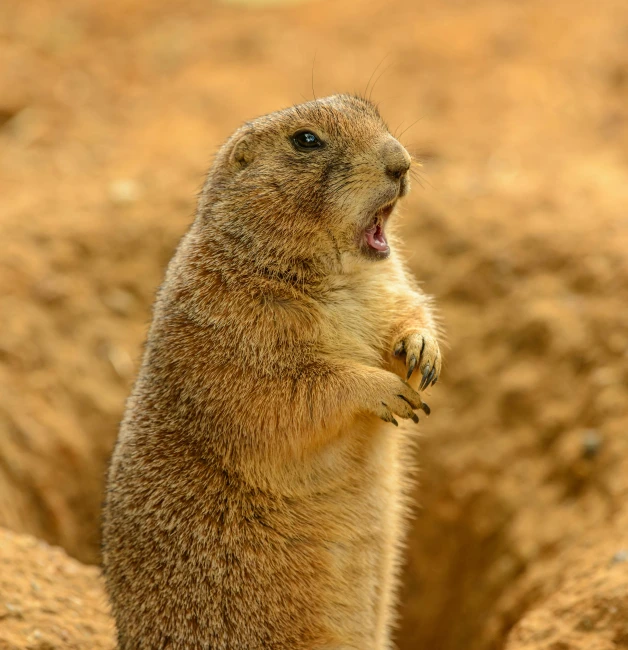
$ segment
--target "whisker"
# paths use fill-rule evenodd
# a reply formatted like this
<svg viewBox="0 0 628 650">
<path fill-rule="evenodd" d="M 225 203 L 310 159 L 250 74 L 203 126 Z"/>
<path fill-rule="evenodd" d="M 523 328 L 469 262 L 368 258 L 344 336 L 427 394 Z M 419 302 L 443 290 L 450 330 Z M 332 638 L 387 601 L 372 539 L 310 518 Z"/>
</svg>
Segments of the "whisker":
<svg viewBox="0 0 628 650">
<path fill-rule="evenodd" d="M 420 180 L 416 181 L 418 182 L 427 184 L 432 190 L 436 190 L 433 184 L 429 181 L 427 177 L 419 174 L 418 177 Z"/>
<path fill-rule="evenodd" d="M 424 189 L 425 189 L 425 187 L 423 183 L 423 179 L 419 176 L 415 174 L 411 174 L 411 178 L 414 182 L 418 183 L 421 188 Z"/>
<path fill-rule="evenodd" d="M 426 117 L 426 115 L 423 115 L 413 122 L 407 127 L 399 134 L 398 138 L 400 138 L 411 128 Z"/>
<path fill-rule="evenodd" d="M 386 66 L 375 80 L 371 88 L 368 100 L 371 101 L 372 94 L 375 88 L 375 87 L 383 75 L 387 70 L 389 70 L 392 65 L 392 63 L 387 66 Z"/>
<path fill-rule="evenodd" d="M 373 77 L 379 68 L 386 59 L 390 54 L 391 53 L 387 53 L 380 61 L 375 68 L 372 73 L 367 83 L 364 93 L 364 98 L 366 99 L 368 94 L 369 86 Z M 368 98 L 370 102 L 370 97 L 368 97 Z"/>
<path fill-rule="evenodd" d="M 397 133 L 400 128 L 401 128 L 405 121 L 406 120 L 402 120 L 402 121 L 399 125 L 395 130 L 393 133 L 393 137 L 397 139 Z"/>
<path fill-rule="evenodd" d="M 315 101 L 317 101 L 317 99 L 314 87 L 314 70 L 317 52 L 318 51 L 315 51 L 313 60 L 312 64 L 311 75 L 311 87 L 314 100 Z"/>
</svg>

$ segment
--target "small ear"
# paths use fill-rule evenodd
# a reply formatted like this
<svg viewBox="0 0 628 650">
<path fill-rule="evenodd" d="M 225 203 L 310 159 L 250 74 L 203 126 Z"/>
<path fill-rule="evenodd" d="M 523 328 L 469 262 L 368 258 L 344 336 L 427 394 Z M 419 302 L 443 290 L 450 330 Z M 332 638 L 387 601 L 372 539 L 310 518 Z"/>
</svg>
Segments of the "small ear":
<svg viewBox="0 0 628 650">
<path fill-rule="evenodd" d="M 250 134 L 243 134 L 236 142 L 233 147 L 230 156 L 230 162 L 238 167 L 243 168 L 252 162 L 254 156 L 251 144 Z"/>
</svg>

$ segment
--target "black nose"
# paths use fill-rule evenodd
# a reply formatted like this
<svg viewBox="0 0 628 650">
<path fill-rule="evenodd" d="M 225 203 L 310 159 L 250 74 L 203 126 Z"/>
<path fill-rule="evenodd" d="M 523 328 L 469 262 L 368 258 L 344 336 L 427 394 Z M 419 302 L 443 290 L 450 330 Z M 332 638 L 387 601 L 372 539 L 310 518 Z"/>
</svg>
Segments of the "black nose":
<svg viewBox="0 0 628 650">
<path fill-rule="evenodd" d="M 386 166 L 386 173 L 393 178 L 398 180 L 406 174 L 410 167 L 410 163 L 405 161 L 394 164 L 390 164 Z"/>
<path fill-rule="evenodd" d="M 404 176 L 408 171 L 411 163 L 411 159 L 408 153 L 402 145 L 391 136 L 385 142 L 382 149 L 382 155 L 384 162 L 386 174 L 397 181 Z"/>
</svg>

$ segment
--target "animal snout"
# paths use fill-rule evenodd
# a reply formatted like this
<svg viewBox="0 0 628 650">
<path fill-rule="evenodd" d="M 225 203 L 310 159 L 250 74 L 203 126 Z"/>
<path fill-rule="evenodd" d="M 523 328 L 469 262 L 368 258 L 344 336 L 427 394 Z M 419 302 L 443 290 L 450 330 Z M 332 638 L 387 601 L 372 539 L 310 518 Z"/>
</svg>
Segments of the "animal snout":
<svg viewBox="0 0 628 650">
<path fill-rule="evenodd" d="M 386 140 L 383 146 L 382 153 L 386 174 L 396 180 L 401 179 L 409 170 L 411 163 L 411 157 L 403 146 L 395 139 L 392 136 Z"/>
</svg>

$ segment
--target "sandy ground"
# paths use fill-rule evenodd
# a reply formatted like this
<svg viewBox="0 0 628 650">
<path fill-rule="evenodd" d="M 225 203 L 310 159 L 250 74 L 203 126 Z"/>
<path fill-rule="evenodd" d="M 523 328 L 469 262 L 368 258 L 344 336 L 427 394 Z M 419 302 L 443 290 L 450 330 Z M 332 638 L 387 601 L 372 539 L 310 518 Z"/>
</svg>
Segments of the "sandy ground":
<svg viewBox="0 0 628 650">
<path fill-rule="evenodd" d="M 109 616 L 99 570 L 95 567 L 86 567 L 68 557 L 61 549 L 49 547 L 46 543 L 29 536 L 21 536 L 0 529 L 0 650 L 26 649 L 31 650 L 111 650 L 115 649 L 113 623 Z"/>
<path fill-rule="evenodd" d="M 82 562 L 97 563 L 102 479 L 124 402 L 136 369 L 155 291 L 171 253 L 193 215 L 195 194 L 214 150 L 243 119 L 312 97 L 312 75 L 317 96 L 339 91 L 363 91 L 374 70 L 375 97 L 393 132 L 424 162 L 423 188 L 416 184 L 401 214 L 411 268 L 438 303 L 448 335 L 444 375 L 428 398 L 434 414 L 423 426 L 418 510 L 408 550 L 399 645 L 401 649 L 460 650 L 592 650 L 628 647 L 617 617 L 627 610 L 626 562 L 609 562 L 627 546 L 628 429 L 628 8 L 624 0 L 555 0 L 388 3 L 381 1 L 311 2 L 270 7 L 159 0 L 33 0 L 0 4 L 0 526 L 57 544 Z M 32 629 L 48 634 L 52 619 L 3 615 L 2 603 L 47 567 L 43 547 L 6 534 L 1 539 L 0 648 L 100 648 L 96 637 L 108 629 L 102 602 L 103 627 L 92 633 L 74 632 L 69 618 L 79 611 L 52 607 L 58 625 L 69 627 L 73 645 L 50 636 L 36 646 Z M 83 591 L 96 574 L 52 553 L 50 562 L 76 567 L 76 576 L 53 574 L 60 604 L 67 588 Z M 618 611 L 594 619 L 591 629 L 564 636 L 603 601 Z"/>
</svg>

